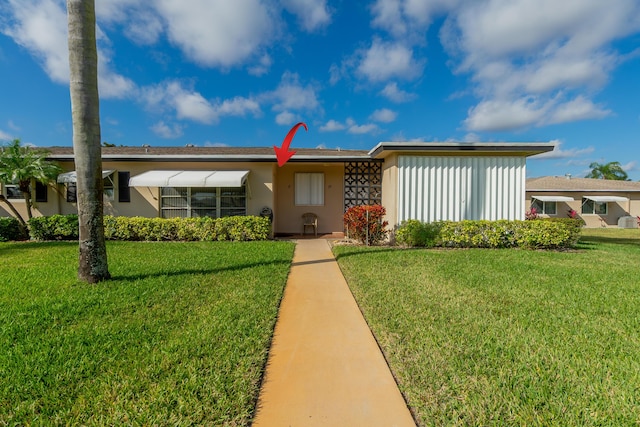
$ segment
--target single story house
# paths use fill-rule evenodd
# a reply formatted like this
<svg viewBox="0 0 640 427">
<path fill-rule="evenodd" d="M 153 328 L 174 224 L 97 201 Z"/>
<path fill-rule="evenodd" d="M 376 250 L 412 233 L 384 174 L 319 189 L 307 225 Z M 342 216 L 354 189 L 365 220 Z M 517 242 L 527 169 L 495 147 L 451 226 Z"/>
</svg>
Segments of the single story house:
<svg viewBox="0 0 640 427">
<path fill-rule="evenodd" d="M 572 210 L 585 221 L 585 227 L 612 227 L 637 228 L 640 214 L 640 182 L 583 178 L 574 178 L 569 175 L 561 177 L 549 176 L 534 178 L 528 178 L 526 182 L 526 189 L 527 207 L 535 208 L 537 213 L 544 217 L 567 217 Z"/>
<path fill-rule="evenodd" d="M 343 233 L 343 213 L 348 207 L 365 204 L 381 204 L 386 207 L 389 224 L 394 226 L 409 218 L 425 221 L 475 219 L 523 219 L 525 211 L 525 176 L 526 157 L 554 150 L 554 143 L 461 143 L 381 142 L 369 151 L 359 150 L 297 149 L 295 155 L 280 168 L 272 148 L 220 147 L 102 147 L 102 155 L 106 214 L 114 215 L 156 217 L 223 216 L 272 214 L 275 235 L 298 234 L 302 232 L 302 215 L 308 211 L 318 216 L 318 234 Z M 34 187 L 35 215 L 69 214 L 77 212 L 73 147 L 50 147 L 49 159 L 58 162 L 64 170 L 54 185 Z M 24 212 L 24 206 L 14 186 L 5 184 L 1 190 Z M 0 215 L 10 216 L 7 207 L 0 203 Z"/>
</svg>

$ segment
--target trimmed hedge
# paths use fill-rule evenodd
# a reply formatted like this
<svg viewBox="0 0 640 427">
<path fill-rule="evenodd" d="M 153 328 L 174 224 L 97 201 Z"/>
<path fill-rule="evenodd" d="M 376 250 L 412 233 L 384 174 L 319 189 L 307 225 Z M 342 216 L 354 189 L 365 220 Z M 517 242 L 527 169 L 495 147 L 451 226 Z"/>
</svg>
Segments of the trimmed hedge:
<svg viewBox="0 0 640 427">
<path fill-rule="evenodd" d="M 574 247 L 580 236 L 580 231 L 583 224 L 580 219 L 560 218 L 551 220 L 506 221 L 466 220 L 458 222 L 445 221 L 433 223 L 424 223 L 414 220 L 404 221 L 396 232 L 396 242 L 407 246 L 422 247 L 479 248 L 508 248 L 517 247 L 531 249 L 561 249 Z"/>
<path fill-rule="evenodd" d="M 122 217 L 104 216 L 105 238 L 112 240 L 148 241 L 221 241 L 225 240 L 238 241 L 267 240 L 270 234 L 270 222 L 268 218 L 256 216 L 234 216 L 215 219 L 206 217 L 202 218 L 173 218 L 169 219 L 137 217 Z"/>
<path fill-rule="evenodd" d="M 10 241 L 25 240 L 27 239 L 25 232 L 21 226 L 20 222 L 16 218 L 10 217 L 0 217 L 0 242 Z"/>
<path fill-rule="evenodd" d="M 124 217 L 104 216 L 105 238 L 109 240 L 148 241 L 206 241 L 223 240 L 238 241 L 267 240 L 270 235 L 271 225 L 268 218 L 255 216 L 238 216 L 215 219 L 211 218 L 174 218 L 170 219 L 137 217 Z M 36 240 L 78 240 L 78 215 L 54 215 L 47 217 L 34 217 L 29 221 L 31 237 Z"/>
<path fill-rule="evenodd" d="M 54 215 L 50 216 L 34 217 L 29 220 L 29 230 L 31 238 L 35 240 L 78 240 L 78 216 L 74 214 L 70 215 Z"/>
</svg>

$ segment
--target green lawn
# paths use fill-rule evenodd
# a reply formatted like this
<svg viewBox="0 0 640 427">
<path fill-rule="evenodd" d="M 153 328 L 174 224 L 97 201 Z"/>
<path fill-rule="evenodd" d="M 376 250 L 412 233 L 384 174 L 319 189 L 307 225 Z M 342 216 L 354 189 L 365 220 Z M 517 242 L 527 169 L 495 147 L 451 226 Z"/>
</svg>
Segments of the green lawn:
<svg viewBox="0 0 640 427">
<path fill-rule="evenodd" d="M 517 250 L 422 250 L 336 246 L 334 251 L 347 280 L 370 326 L 374 332 L 411 407 L 421 425 L 508 425 L 615 426 L 638 425 L 640 416 L 640 230 L 586 230 L 577 251 L 558 252 Z"/>
<path fill-rule="evenodd" d="M 128 242 L 107 242 L 112 280 L 94 286 L 77 282 L 77 243 L 0 243 L 0 418 L 0 425 L 58 424 L 71 425 L 247 425 L 252 415 L 276 317 L 293 252 L 293 244 L 285 242 L 132 243 Z"/>
</svg>

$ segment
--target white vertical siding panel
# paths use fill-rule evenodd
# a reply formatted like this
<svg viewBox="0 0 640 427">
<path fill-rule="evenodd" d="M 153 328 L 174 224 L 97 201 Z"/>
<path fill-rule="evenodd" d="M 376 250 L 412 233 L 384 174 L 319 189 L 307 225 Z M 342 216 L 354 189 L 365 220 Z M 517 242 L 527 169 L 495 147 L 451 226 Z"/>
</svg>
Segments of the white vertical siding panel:
<svg viewBox="0 0 640 427">
<path fill-rule="evenodd" d="M 440 220 L 488 219 L 522 219 L 524 215 L 525 177 L 525 158 L 515 157 L 450 157 L 400 156 L 398 163 L 398 204 L 399 220 L 414 219 L 429 222 Z"/>
</svg>

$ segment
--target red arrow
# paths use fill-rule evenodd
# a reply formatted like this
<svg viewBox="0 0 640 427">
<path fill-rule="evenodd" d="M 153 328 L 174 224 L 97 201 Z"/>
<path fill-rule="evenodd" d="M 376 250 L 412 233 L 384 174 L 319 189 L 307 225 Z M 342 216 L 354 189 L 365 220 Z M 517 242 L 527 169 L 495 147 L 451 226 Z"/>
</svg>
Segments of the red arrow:
<svg viewBox="0 0 640 427">
<path fill-rule="evenodd" d="M 284 139 L 281 147 L 274 146 L 274 149 L 279 167 L 281 167 L 294 155 L 296 151 L 289 151 L 290 144 L 298 128 L 301 126 L 303 126 L 307 132 L 308 130 L 307 126 L 304 122 L 300 122 L 292 127 Z"/>
</svg>

